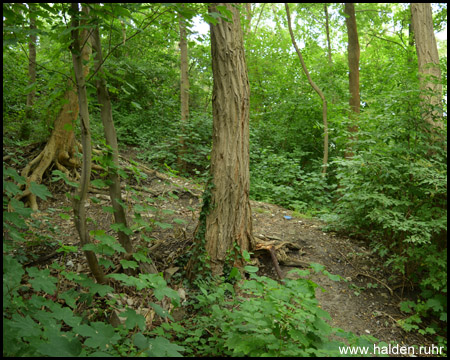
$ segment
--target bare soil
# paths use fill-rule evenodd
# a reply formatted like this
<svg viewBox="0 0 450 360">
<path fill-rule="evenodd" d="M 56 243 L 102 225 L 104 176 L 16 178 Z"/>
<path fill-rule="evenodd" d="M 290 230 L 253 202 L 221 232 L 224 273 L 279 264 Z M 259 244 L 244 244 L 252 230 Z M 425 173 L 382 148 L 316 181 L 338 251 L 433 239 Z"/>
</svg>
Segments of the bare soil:
<svg viewBox="0 0 450 360">
<path fill-rule="evenodd" d="M 391 283 L 389 270 L 383 267 L 383 261 L 369 251 L 368 246 L 363 242 L 330 232 L 323 232 L 325 224 L 315 219 L 302 218 L 291 211 L 272 204 L 252 201 L 253 230 L 256 237 L 266 238 L 297 243 L 301 249 L 289 255 L 304 262 L 322 264 L 332 274 L 340 275 L 344 280 L 336 282 L 321 274 L 312 274 L 311 279 L 320 285 L 315 293 L 321 305 L 332 317 L 332 325 L 359 335 L 370 334 L 383 341 L 401 345 L 429 345 L 433 340 L 403 331 L 395 321 L 407 317 L 399 309 L 399 302 L 415 295 L 406 287 Z M 133 244 L 143 244 L 151 249 L 150 255 L 159 271 L 163 271 L 167 280 L 177 272 L 181 273 L 178 261 L 192 241 L 201 207 L 202 186 L 181 178 L 159 173 L 148 168 L 142 168 L 147 178 L 137 181 L 131 173 L 126 184 L 137 189 L 135 195 L 131 189 L 123 189 L 123 196 L 128 206 L 129 225 L 132 224 L 133 206 L 137 204 L 150 204 L 156 208 L 140 215 L 161 223 L 172 224 L 171 228 L 154 227 L 150 233 L 136 229 L 132 236 Z M 44 226 L 35 232 L 52 236 L 68 245 L 78 245 L 79 238 L 74 225 L 70 202 L 64 193 L 70 189 L 61 183 L 46 183 L 54 197 L 38 203 L 40 211 L 36 216 L 47 221 L 54 227 Z M 109 229 L 113 221 L 113 215 L 104 211 L 103 207 L 111 205 L 106 191 L 95 191 L 88 194 L 90 198 L 99 199 L 98 203 L 88 200 L 87 216 L 92 219 L 89 224 L 90 229 Z M 62 254 L 58 253 L 48 260 L 44 259 L 57 248 L 38 245 L 27 250 L 35 252 L 36 264 L 44 267 L 57 260 L 61 261 Z M 77 251 L 64 259 L 66 266 L 81 273 L 90 273 L 82 250 Z M 278 279 L 269 253 L 258 257 L 260 274 Z M 136 308 L 143 307 L 140 294 L 128 294 L 129 302 Z M 128 158 L 135 158 L 136 150 L 129 149 L 121 159 L 122 165 L 129 165 Z M 284 276 L 294 267 L 280 266 Z M 143 240 L 143 234 L 154 239 L 149 244 Z M 61 218 L 60 213 L 70 214 L 70 219 Z M 184 224 L 173 222 L 174 218 L 185 220 Z M 175 288 L 182 287 L 178 282 Z"/>
</svg>

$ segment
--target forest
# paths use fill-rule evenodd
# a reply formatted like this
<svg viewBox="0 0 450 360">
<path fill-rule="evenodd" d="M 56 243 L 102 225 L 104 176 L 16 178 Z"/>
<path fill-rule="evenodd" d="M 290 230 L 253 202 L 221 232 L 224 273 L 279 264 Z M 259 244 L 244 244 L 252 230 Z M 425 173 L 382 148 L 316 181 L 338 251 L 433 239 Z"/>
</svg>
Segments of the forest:
<svg viewBox="0 0 450 360">
<path fill-rule="evenodd" d="M 263 356 L 298 357 L 337 356 L 447 356 L 447 3 L 3 3 L 3 357 L 45 356 L 208 357 Z"/>
</svg>

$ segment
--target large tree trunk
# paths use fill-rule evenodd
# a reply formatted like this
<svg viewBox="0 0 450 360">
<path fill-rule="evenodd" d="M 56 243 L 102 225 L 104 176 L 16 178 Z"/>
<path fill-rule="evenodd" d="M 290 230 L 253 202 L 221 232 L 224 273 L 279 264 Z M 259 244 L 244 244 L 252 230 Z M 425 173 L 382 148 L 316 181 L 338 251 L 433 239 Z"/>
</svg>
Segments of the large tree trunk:
<svg viewBox="0 0 450 360">
<path fill-rule="evenodd" d="M 439 57 L 433 27 L 432 11 L 430 3 L 411 3 L 411 19 L 415 39 L 418 62 L 420 82 L 421 86 L 423 103 L 426 110 L 424 114 L 424 120 L 433 127 L 443 128 L 442 111 L 442 95 L 441 72 L 439 64 Z"/>
<path fill-rule="evenodd" d="M 350 125 L 347 130 L 352 134 L 349 139 L 350 145 L 347 149 L 344 157 L 349 158 L 353 157 L 353 152 L 351 149 L 351 143 L 356 141 L 356 134 L 358 130 L 357 121 L 360 110 L 359 76 L 359 67 L 360 51 L 354 5 L 353 3 L 345 3 L 344 12 L 346 16 L 346 23 L 348 34 L 348 52 L 349 74 L 349 87 L 350 97 L 349 101 L 350 109 L 350 113 L 349 115 Z"/>
<path fill-rule="evenodd" d="M 204 204 L 209 207 L 206 217 L 205 246 L 206 251 L 209 256 L 211 269 L 213 275 L 221 274 L 228 253 L 235 251 L 237 244 L 239 253 L 234 252 L 234 266 L 242 266 L 240 254 L 244 251 L 252 250 L 256 242 L 252 235 L 252 223 L 249 196 L 250 179 L 249 166 L 249 86 L 239 11 L 233 4 L 215 4 L 209 8 L 209 12 L 218 12 L 216 6 L 226 6 L 233 14 L 233 22 L 227 22 L 220 19 L 216 25 L 211 25 L 211 44 L 213 77 L 214 81 L 212 105 L 213 109 L 213 141 L 210 170 L 212 186 L 207 186 L 206 191 L 211 191 L 211 200 Z"/>
<path fill-rule="evenodd" d="M 285 3 L 285 6 L 288 23 L 289 32 L 291 37 L 292 42 L 297 53 L 302 67 L 304 72 L 307 77 L 309 83 L 322 100 L 322 112 L 324 131 L 323 159 L 322 174 L 324 177 L 326 174 L 328 162 L 328 135 L 327 112 L 327 102 L 323 93 L 320 89 L 315 83 L 312 79 L 304 61 L 301 53 L 297 45 L 292 28 L 289 7 L 287 3 Z"/>
<path fill-rule="evenodd" d="M 185 21 L 182 15 L 179 15 L 179 24 L 180 40 L 179 44 L 180 50 L 180 82 L 181 104 L 181 128 L 180 145 L 180 149 L 178 155 L 177 163 L 180 170 L 185 171 L 186 169 L 186 164 L 183 157 L 186 152 L 186 146 L 184 141 L 185 131 L 185 125 L 188 121 L 189 117 L 189 86 L 188 63 L 188 56 L 187 41 L 186 26 Z"/>
<path fill-rule="evenodd" d="M 78 98 L 74 86 L 73 80 L 69 79 L 67 85 L 67 90 L 64 95 L 64 103 L 59 113 L 54 122 L 54 127 L 50 137 L 43 151 L 24 168 L 21 173 L 27 180 L 27 184 L 25 189 L 19 198 L 26 198 L 31 208 L 37 211 L 38 207 L 36 197 L 28 190 L 31 182 L 41 183 L 45 171 L 53 164 L 61 171 L 71 178 L 70 170 L 74 171 L 74 178 L 80 178 L 75 168 L 80 165 L 76 157 L 76 143 L 74 135 L 74 127 L 79 111 Z M 82 57 L 84 61 L 89 60 L 90 50 L 87 46 L 82 49 Z M 86 65 L 84 72 L 89 72 Z"/>
<path fill-rule="evenodd" d="M 72 87 L 72 89 L 66 91 L 64 98 L 65 102 L 59 114 L 55 120 L 53 130 L 51 136 L 42 152 L 23 169 L 21 175 L 27 178 L 27 186 L 20 198 L 27 197 L 31 208 L 37 211 L 38 207 L 36 200 L 36 196 L 29 191 L 29 186 L 30 182 L 40 183 L 45 172 L 53 162 L 56 165 L 57 169 L 70 176 L 68 168 L 74 169 L 76 176 L 74 177 L 79 177 L 75 169 L 79 163 L 75 155 L 75 140 L 73 127 L 78 114 L 78 98 Z M 67 86 L 73 86 L 71 80 Z"/>
<path fill-rule="evenodd" d="M 90 43 L 87 39 L 89 35 L 87 29 L 79 30 L 80 25 L 78 3 L 72 3 L 72 36 L 73 42 L 72 55 L 77 87 L 79 106 L 79 112 L 81 131 L 81 140 L 83 148 L 83 158 L 81 178 L 77 193 L 73 198 L 74 221 L 80 237 L 80 242 L 82 246 L 90 243 L 90 239 L 86 222 L 86 209 L 85 205 L 91 172 L 91 157 L 92 153 L 88 106 L 86 86 L 86 76 L 89 70 L 87 67 L 83 67 L 83 53 L 88 56 L 91 52 Z M 91 271 L 99 284 L 106 282 L 103 272 L 98 263 L 96 255 L 93 251 L 84 250 Z M 83 6 L 83 13 L 88 14 L 88 8 Z"/>
</svg>

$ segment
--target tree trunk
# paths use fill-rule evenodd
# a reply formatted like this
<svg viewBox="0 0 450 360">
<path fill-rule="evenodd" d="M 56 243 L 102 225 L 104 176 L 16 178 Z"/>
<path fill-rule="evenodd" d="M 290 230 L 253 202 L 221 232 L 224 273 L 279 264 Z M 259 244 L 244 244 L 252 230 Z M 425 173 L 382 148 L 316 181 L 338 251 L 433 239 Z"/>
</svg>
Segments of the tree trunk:
<svg viewBox="0 0 450 360">
<path fill-rule="evenodd" d="M 332 63 L 331 44 L 329 30 L 329 22 L 328 5 L 326 4 L 324 4 L 324 10 L 326 23 L 326 27 L 327 45 L 328 57 L 328 61 L 331 67 Z"/>
<path fill-rule="evenodd" d="M 69 178 L 72 177 L 69 169 L 73 170 L 75 179 L 79 179 L 79 175 L 75 168 L 80 165 L 78 160 L 75 155 L 76 153 L 74 131 L 75 122 L 79 111 L 78 98 L 74 88 L 73 80 L 69 80 L 67 84 L 67 89 L 63 97 L 64 103 L 59 113 L 54 122 L 53 130 L 49 139 L 44 149 L 37 157 L 27 164 L 20 174 L 27 178 L 27 185 L 23 192 L 18 198 L 26 198 L 31 208 L 37 211 L 38 207 L 36 196 L 29 191 L 29 187 L 31 182 L 41 183 L 45 171 L 54 163 L 57 169 L 66 174 Z M 82 53 L 82 57 L 85 62 L 89 59 L 89 51 L 88 47 L 84 47 Z M 87 65 L 84 72 L 88 72 Z"/>
<path fill-rule="evenodd" d="M 426 111 L 424 113 L 424 120 L 433 127 L 443 129 L 444 126 L 442 116 L 442 93 L 441 72 L 439 64 L 439 57 L 433 27 L 432 11 L 430 3 L 411 3 L 411 16 L 413 30 L 415 39 L 420 81 L 422 93 L 421 96 Z"/>
<path fill-rule="evenodd" d="M 234 252 L 234 266 L 242 266 L 242 252 L 252 250 L 255 244 L 252 232 L 251 208 L 249 198 L 250 177 L 249 168 L 249 86 L 239 11 L 236 7 L 228 3 L 211 5 L 209 12 L 218 12 L 216 6 L 226 6 L 233 14 L 233 22 L 229 22 L 219 19 L 216 25 L 211 25 L 211 44 L 213 79 L 214 79 L 212 104 L 213 110 L 213 140 L 210 171 L 212 186 L 207 186 L 207 191 L 211 191 L 211 199 L 203 205 L 208 206 L 205 225 L 205 248 L 209 258 L 212 274 L 217 275 L 222 273 L 228 253 L 235 251 L 237 244 L 239 253 Z"/>
<path fill-rule="evenodd" d="M 31 133 L 31 124 L 34 120 L 33 112 L 32 109 L 34 104 L 36 89 L 35 85 L 28 94 L 27 93 L 25 118 L 20 127 L 20 139 L 28 140 Z M 33 85 L 36 81 L 36 42 L 37 38 L 35 34 L 30 33 L 28 46 L 29 50 L 28 61 L 29 59 L 28 68 L 28 84 L 29 86 Z M 29 17 L 30 23 L 29 27 L 31 31 L 36 30 L 35 8 L 35 4 L 28 4 L 29 8 Z"/>
<path fill-rule="evenodd" d="M 89 70 L 87 67 L 83 67 L 83 59 L 91 53 L 90 44 L 87 40 L 88 32 L 86 29 L 80 30 L 79 12 L 77 3 L 72 3 L 72 28 L 72 37 L 73 41 L 72 56 L 77 87 L 79 104 L 79 111 L 83 152 L 82 172 L 77 194 L 73 198 L 73 207 L 75 224 L 80 237 L 80 242 L 82 246 L 90 243 L 90 239 L 86 222 L 86 210 L 85 205 L 91 172 L 91 157 L 92 153 L 88 106 L 86 86 L 86 76 Z M 99 284 L 106 281 L 103 272 L 98 263 L 96 255 L 93 251 L 84 250 L 91 271 Z M 83 6 L 83 12 L 88 14 L 88 8 Z"/>
<path fill-rule="evenodd" d="M 348 34 L 348 52 L 349 74 L 349 87 L 350 97 L 349 101 L 350 109 L 350 113 L 349 117 L 350 123 L 348 130 L 352 134 L 349 139 L 350 146 L 347 149 L 345 156 L 347 158 L 353 157 L 353 153 L 350 145 L 356 140 L 356 134 L 358 130 L 357 121 L 360 110 L 359 78 L 359 67 L 360 51 L 354 5 L 353 3 L 345 3 L 344 12 L 346 16 L 346 23 Z"/>
<path fill-rule="evenodd" d="M 112 206 L 114 210 L 114 218 L 116 224 L 122 224 L 127 228 L 127 223 L 125 211 L 119 201 L 122 202 L 122 196 L 120 182 L 120 178 L 118 174 L 119 164 L 119 156 L 117 138 L 112 115 L 112 108 L 103 69 L 101 65 L 103 61 L 99 29 L 97 27 L 93 33 L 93 47 L 96 51 L 95 58 L 95 63 L 98 74 L 96 82 L 97 93 L 98 101 L 101 107 L 101 116 L 107 145 L 111 147 L 112 154 L 113 166 L 108 169 L 109 179 L 112 183 L 109 187 L 109 192 Z M 122 231 L 118 232 L 119 241 L 129 255 L 133 252 L 132 244 L 128 235 Z"/>
<path fill-rule="evenodd" d="M 29 85 L 34 84 L 36 80 L 36 44 L 37 38 L 35 34 L 30 34 L 29 43 L 29 64 L 28 68 L 29 78 Z M 30 8 L 30 30 L 36 30 L 36 22 L 34 14 L 35 4 L 29 4 Z M 31 108 L 34 104 L 35 92 L 35 88 L 27 94 L 27 103 L 26 101 L 27 108 Z"/>
<path fill-rule="evenodd" d="M 252 4 L 250 3 L 245 3 L 246 11 L 246 23 L 244 27 L 245 29 L 245 37 L 247 37 L 251 30 L 251 21 L 253 16 L 252 9 Z"/>
<path fill-rule="evenodd" d="M 314 89 L 321 99 L 323 104 L 322 113 L 324 129 L 324 137 L 323 156 L 323 160 L 322 175 L 324 176 L 326 175 L 328 160 L 328 136 L 327 113 L 327 102 L 323 93 L 320 89 L 314 82 L 311 77 L 307 69 L 301 53 L 299 49 L 295 40 L 291 24 L 291 21 L 289 7 L 287 3 L 285 3 L 286 15 L 287 13 L 288 26 L 292 42 L 300 60 L 303 70 L 312 88 Z"/>
<path fill-rule="evenodd" d="M 185 125 L 188 121 L 189 117 L 189 85 L 188 62 L 187 36 L 186 31 L 186 26 L 185 21 L 182 15 L 179 15 L 179 20 L 180 40 L 179 44 L 180 50 L 180 70 L 181 84 L 180 88 L 181 98 L 181 126 L 180 147 L 177 161 L 179 170 L 186 171 L 186 163 L 183 159 L 183 157 L 186 152 L 186 147 L 184 139 L 185 133 Z"/>
</svg>

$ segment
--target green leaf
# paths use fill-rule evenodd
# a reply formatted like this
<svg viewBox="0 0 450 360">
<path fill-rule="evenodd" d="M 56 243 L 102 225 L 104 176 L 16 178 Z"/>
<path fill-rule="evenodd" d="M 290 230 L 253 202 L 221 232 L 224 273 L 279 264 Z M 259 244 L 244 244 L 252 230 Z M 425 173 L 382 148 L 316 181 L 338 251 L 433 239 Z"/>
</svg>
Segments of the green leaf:
<svg viewBox="0 0 450 360">
<path fill-rule="evenodd" d="M 91 279 L 90 278 L 86 278 L 82 280 L 78 280 L 81 285 L 89 288 L 91 293 L 93 294 L 97 293 L 102 297 L 109 293 L 113 293 L 114 289 L 108 285 L 100 284 L 99 284 L 95 282 Z"/>
<path fill-rule="evenodd" d="M 141 350 L 147 349 L 149 346 L 148 339 L 141 333 L 136 333 L 133 338 L 133 344 L 139 348 Z"/>
<path fill-rule="evenodd" d="M 60 219 L 66 220 L 70 220 L 71 216 L 67 214 L 63 213 L 62 213 L 58 215 L 62 218 Z"/>
<path fill-rule="evenodd" d="M 46 186 L 38 184 L 34 182 L 31 182 L 30 184 L 30 188 L 29 188 L 31 193 L 40 198 L 43 200 L 46 200 L 48 196 L 49 197 L 52 197 L 52 195 L 48 190 Z"/>
<path fill-rule="evenodd" d="M 148 304 L 154 309 L 156 314 L 163 318 L 167 318 L 166 317 L 173 321 L 174 321 L 173 317 L 170 315 L 168 311 L 164 309 L 159 305 L 151 302 L 151 303 Z"/>
<path fill-rule="evenodd" d="M 231 279 L 238 278 L 238 279 L 240 278 L 239 274 L 240 275 L 239 269 L 235 267 L 233 267 L 228 277 L 229 281 Z"/>
<path fill-rule="evenodd" d="M 323 273 L 325 275 L 327 275 L 330 280 L 335 281 L 339 281 L 341 280 L 341 276 L 332 274 L 325 270 Z"/>
<path fill-rule="evenodd" d="M 19 175 L 15 169 L 11 168 L 7 168 L 3 167 L 3 174 L 4 178 L 9 176 L 10 177 L 16 182 L 20 185 L 22 185 L 26 184 L 26 178 L 22 176 Z M 5 186 L 5 180 L 3 183 L 3 186 Z"/>
<path fill-rule="evenodd" d="M 58 297 L 64 300 L 67 305 L 73 309 L 77 308 L 76 307 L 76 301 L 78 297 L 78 294 L 76 290 L 75 289 L 71 289 L 59 295 Z"/>
<path fill-rule="evenodd" d="M 166 338 L 160 337 L 156 337 L 148 341 L 150 348 L 151 349 L 145 352 L 148 356 L 155 357 L 182 357 L 180 351 L 183 352 L 184 348 L 178 345 L 170 343 Z"/>
<path fill-rule="evenodd" d="M 130 235 L 134 232 L 133 231 L 122 223 L 115 223 L 110 225 L 111 229 L 115 231 L 121 231 L 125 233 L 126 235 Z"/>
<path fill-rule="evenodd" d="M 31 278 L 29 281 L 33 287 L 34 290 L 39 291 L 43 291 L 49 294 L 53 294 L 56 290 L 57 279 L 49 275 L 51 274 L 49 269 L 40 270 L 34 267 L 29 267 L 27 271 Z"/>
<path fill-rule="evenodd" d="M 322 265 L 317 263 L 310 263 L 311 267 L 316 273 L 321 272 L 325 269 L 325 266 Z"/>
<path fill-rule="evenodd" d="M 135 252 L 137 253 L 133 253 L 133 257 L 137 260 L 135 261 L 147 263 L 152 263 L 151 259 L 145 254 L 141 252 Z"/>
<path fill-rule="evenodd" d="M 123 259 L 119 261 L 121 263 L 123 268 L 126 269 L 130 268 L 135 269 L 140 266 L 134 261 L 131 261 Z"/>
<path fill-rule="evenodd" d="M 82 348 L 80 341 L 76 338 L 70 340 L 66 338 L 61 336 L 62 337 L 52 337 L 49 342 L 50 343 L 42 344 L 37 349 L 42 353 L 40 354 L 46 355 L 52 357 L 76 357 L 81 354 Z"/>
<path fill-rule="evenodd" d="M 53 170 L 52 173 L 53 177 L 51 181 L 53 182 L 58 181 L 61 179 L 63 179 L 66 184 L 72 187 L 78 187 L 78 183 L 76 182 L 71 181 L 68 179 L 66 174 L 59 170 Z"/>
<path fill-rule="evenodd" d="M 109 186 L 104 180 L 100 179 L 96 179 L 91 181 L 91 185 L 98 188 L 105 188 Z"/>
<path fill-rule="evenodd" d="M 250 273 L 255 273 L 260 269 L 256 266 L 254 266 L 248 265 L 244 267 L 244 270 Z"/>
<path fill-rule="evenodd" d="M 178 224 L 182 225 L 187 223 L 187 221 L 183 219 L 174 218 L 173 221 L 174 222 Z"/>
<path fill-rule="evenodd" d="M 104 212 L 114 214 L 115 211 L 113 207 L 111 206 L 102 206 L 102 208 Z"/>
<path fill-rule="evenodd" d="M 412 301 L 404 301 L 400 303 L 400 309 L 402 312 L 409 313 L 411 312 L 415 305 L 416 304 Z"/>
<path fill-rule="evenodd" d="M 23 193 L 22 192 L 16 184 L 12 182 L 7 181 L 3 181 L 3 191 L 7 193 L 10 197 L 12 197 L 21 193 Z"/>
<path fill-rule="evenodd" d="M 242 254 L 243 257 L 246 262 L 250 261 L 250 253 L 246 250 L 244 250 Z"/>
<path fill-rule="evenodd" d="M 432 308 L 434 312 L 439 312 L 443 310 L 443 305 L 439 299 L 433 298 L 427 300 L 426 305 L 428 308 Z"/>
<path fill-rule="evenodd" d="M 26 338 L 33 337 L 41 335 L 41 330 L 38 324 L 28 315 L 24 317 L 17 314 L 13 314 L 12 321 L 8 324 L 13 328 L 18 329 L 22 337 Z"/>
<path fill-rule="evenodd" d="M 3 255 L 3 298 L 5 298 L 7 294 L 15 289 L 20 285 L 22 277 L 25 272 L 21 264 L 15 259 L 11 256 L 7 255 Z"/>
<path fill-rule="evenodd" d="M 138 110 L 142 110 L 142 108 L 140 104 L 136 102 L 132 101 L 131 102 L 132 106 L 138 109 Z"/>
<path fill-rule="evenodd" d="M 171 299 L 175 301 L 175 303 L 179 304 L 179 296 L 178 292 L 167 286 L 161 286 L 163 287 L 158 287 L 154 289 L 154 293 L 155 297 L 159 300 L 161 300 L 166 296 Z"/>
<path fill-rule="evenodd" d="M 158 222 L 159 221 L 155 221 L 155 225 L 156 225 L 163 229 L 170 229 L 174 227 L 171 224 Z"/>
<path fill-rule="evenodd" d="M 137 326 L 143 331 L 146 327 L 146 321 L 143 315 L 137 314 L 135 310 L 129 308 L 124 312 L 120 315 L 127 318 L 125 325 L 128 330 L 132 330 L 133 329 Z"/>
<path fill-rule="evenodd" d="M 122 337 L 117 333 L 115 333 L 114 328 L 110 324 L 106 324 L 102 322 L 95 322 L 90 324 L 94 332 L 90 332 L 89 338 L 85 341 L 85 345 L 90 347 L 95 348 L 105 349 L 110 346 L 117 343 L 117 341 Z"/>
</svg>

